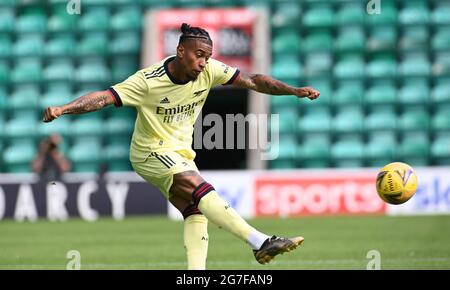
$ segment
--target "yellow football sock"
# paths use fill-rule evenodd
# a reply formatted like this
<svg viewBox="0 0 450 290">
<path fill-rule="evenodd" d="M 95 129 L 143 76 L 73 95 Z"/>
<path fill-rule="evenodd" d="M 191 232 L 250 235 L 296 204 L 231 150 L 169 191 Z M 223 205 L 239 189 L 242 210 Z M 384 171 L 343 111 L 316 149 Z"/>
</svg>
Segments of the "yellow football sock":
<svg viewBox="0 0 450 290">
<path fill-rule="evenodd" d="M 198 207 L 203 214 L 212 222 L 221 228 L 225 229 L 246 242 L 249 242 L 250 233 L 257 231 L 246 222 L 237 212 L 214 191 L 210 191 L 210 192 L 202 197 L 199 202 Z"/>
<path fill-rule="evenodd" d="M 194 214 L 187 217 L 184 222 L 184 243 L 187 255 L 188 266 L 188 270 L 204 270 L 206 267 L 206 263 L 208 247 L 208 236 L 207 227 L 208 219 L 203 215 L 198 214 Z"/>
</svg>

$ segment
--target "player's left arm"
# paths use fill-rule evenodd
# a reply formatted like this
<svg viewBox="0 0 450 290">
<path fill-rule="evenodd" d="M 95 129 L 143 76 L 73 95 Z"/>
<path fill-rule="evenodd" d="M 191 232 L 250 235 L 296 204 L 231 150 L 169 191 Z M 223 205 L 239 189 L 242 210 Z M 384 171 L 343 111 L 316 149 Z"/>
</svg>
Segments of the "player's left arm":
<svg viewBox="0 0 450 290">
<path fill-rule="evenodd" d="M 241 72 L 232 85 L 237 87 L 242 88 L 253 90 L 261 93 L 273 95 L 294 95 L 300 98 L 306 97 L 313 100 L 319 97 L 320 93 L 319 91 L 311 87 L 293 87 L 287 84 L 273 78 L 269 76 L 261 74 L 252 74 L 248 75 Z"/>
</svg>

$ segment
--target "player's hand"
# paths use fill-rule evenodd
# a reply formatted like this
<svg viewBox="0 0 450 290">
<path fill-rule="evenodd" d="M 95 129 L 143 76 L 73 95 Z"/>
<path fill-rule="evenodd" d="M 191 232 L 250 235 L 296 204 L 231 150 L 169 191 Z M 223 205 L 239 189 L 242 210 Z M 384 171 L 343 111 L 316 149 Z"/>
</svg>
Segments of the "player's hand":
<svg viewBox="0 0 450 290">
<path fill-rule="evenodd" d="M 297 89 L 297 94 L 295 94 L 299 97 L 306 97 L 310 99 L 311 100 L 317 99 L 320 95 L 320 92 L 317 90 L 311 87 L 302 87 Z"/>
<path fill-rule="evenodd" d="M 61 108 L 59 107 L 49 107 L 45 109 L 43 118 L 43 122 L 50 122 L 62 115 L 63 112 Z"/>
</svg>

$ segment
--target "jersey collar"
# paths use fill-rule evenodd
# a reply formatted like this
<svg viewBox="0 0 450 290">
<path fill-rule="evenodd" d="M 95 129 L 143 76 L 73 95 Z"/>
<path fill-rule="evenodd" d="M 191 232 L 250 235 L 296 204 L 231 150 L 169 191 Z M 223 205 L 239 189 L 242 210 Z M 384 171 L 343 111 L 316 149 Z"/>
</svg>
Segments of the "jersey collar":
<svg viewBox="0 0 450 290">
<path fill-rule="evenodd" d="M 164 68 L 165 70 L 167 75 L 171 81 L 175 84 L 182 85 L 186 84 L 190 82 L 190 80 L 183 82 L 175 78 L 170 72 L 168 68 L 168 64 L 175 59 L 175 56 L 171 57 L 169 57 L 164 63 Z"/>
</svg>

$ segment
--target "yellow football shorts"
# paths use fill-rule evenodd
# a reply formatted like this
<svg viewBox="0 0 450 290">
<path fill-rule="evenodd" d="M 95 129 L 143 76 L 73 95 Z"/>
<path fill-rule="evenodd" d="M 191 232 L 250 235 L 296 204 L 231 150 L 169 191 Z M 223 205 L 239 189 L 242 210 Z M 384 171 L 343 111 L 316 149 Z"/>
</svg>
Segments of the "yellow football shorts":
<svg viewBox="0 0 450 290">
<path fill-rule="evenodd" d="M 179 173 L 187 171 L 195 171 L 199 173 L 199 171 L 193 159 L 191 159 L 177 152 L 160 152 L 158 153 L 152 152 L 144 162 L 131 162 L 135 172 L 148 182 L 160 189 L 160 190 L 168 199 L 170 195 L 170 189 L 173 182 L 173 175 Z"/>
</svg>

